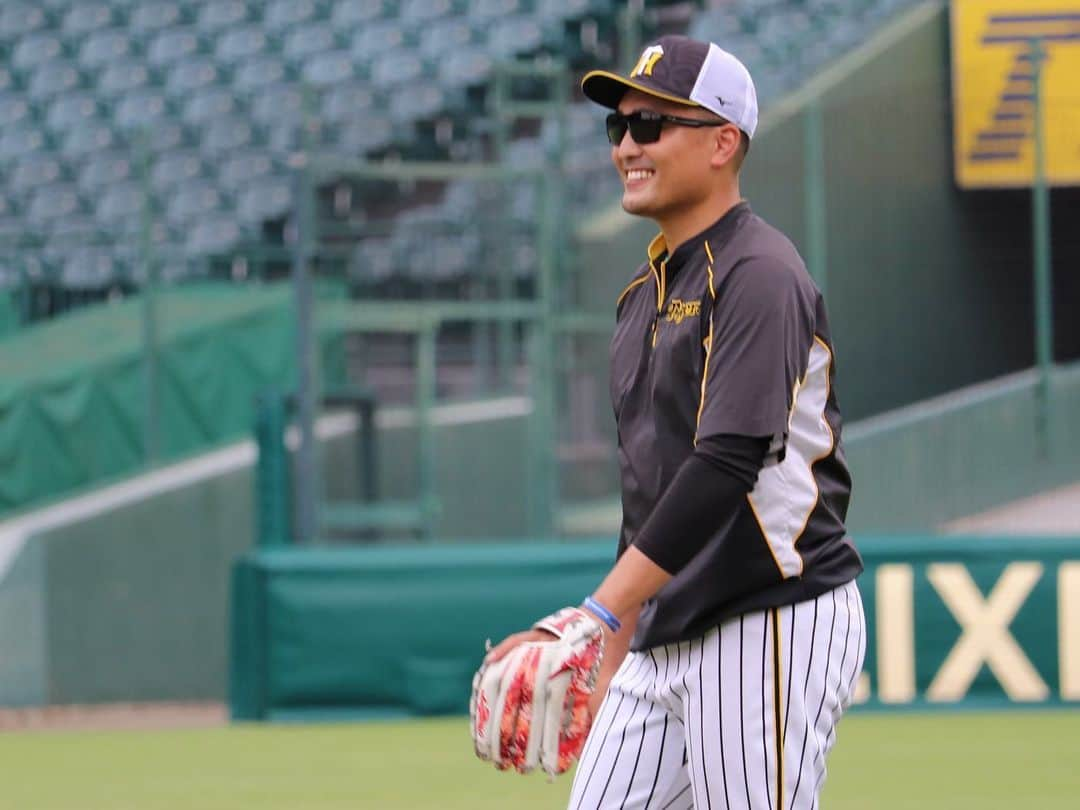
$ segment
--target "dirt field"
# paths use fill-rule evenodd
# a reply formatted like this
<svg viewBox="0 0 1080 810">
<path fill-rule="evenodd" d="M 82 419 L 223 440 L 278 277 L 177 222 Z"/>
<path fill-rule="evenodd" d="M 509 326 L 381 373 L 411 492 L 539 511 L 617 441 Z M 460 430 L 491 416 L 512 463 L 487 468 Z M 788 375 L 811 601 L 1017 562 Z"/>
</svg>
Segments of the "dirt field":
<svg viewBox="0 0 1080 810">
<path fill-rule="evenodd" d="M 80 705 L 39 707 L 14 709 L 0 707 L 0 732 L 47 730 L 144 730 L 194 728 L 211 728 L 225 725 L 228 719 L 226 707 L 221 703 L 176 703 Z"/>
</svg>

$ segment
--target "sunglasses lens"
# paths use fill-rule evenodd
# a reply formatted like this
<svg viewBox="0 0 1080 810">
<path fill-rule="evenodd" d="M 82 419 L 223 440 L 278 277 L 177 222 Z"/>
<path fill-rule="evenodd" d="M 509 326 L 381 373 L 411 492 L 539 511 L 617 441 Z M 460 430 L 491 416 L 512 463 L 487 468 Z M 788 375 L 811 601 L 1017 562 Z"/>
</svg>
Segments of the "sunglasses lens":
<svg viewBox="0 0 1080 810">
<path fill-rule="evenodd" d="M 659 118 L 642 118 L 640 115 L 629 120 L 629 127 L 632 137 L 637 144 L 646 144 L 653 143 L 659 140 L 663 121 Z"/>
<path fill-rule="evenodd" d="M 635 112 L 628 115 L 613 113 L 608 115 L 606 121 L 606 131 L 610 143 L 617 146 L 621 143 L 628 129 L 634 141 L 639 144 L 647 144 L 656 142 L 660 138 L 663 121 L 662 117 Z"/>
<path fill-rule="evenodd" d="M 610 144 L 617 145 L 621 143 L 626 133 L 628 126 L 626 118 L 616 113 L 612 113 L 607 116 L 606 123 L 606 131 Z"/>
</svg>

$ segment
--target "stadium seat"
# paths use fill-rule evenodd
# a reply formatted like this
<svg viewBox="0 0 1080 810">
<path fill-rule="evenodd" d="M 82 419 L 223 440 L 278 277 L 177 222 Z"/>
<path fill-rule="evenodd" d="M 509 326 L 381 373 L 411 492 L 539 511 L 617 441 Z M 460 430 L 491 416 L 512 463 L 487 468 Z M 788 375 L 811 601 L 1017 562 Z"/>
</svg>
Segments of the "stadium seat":
<svg viewBox="0 0 1080 810">
<path fill-rule="evenodd" d="M 404 19 L 425 23 L 441 18 L 449 17 L 453 15 L 464 15 L 467 11 L 467 4 L 462 0 L 402 0 L 399 16 Z"/>
<path fill-rule="evenodd" d="M 386 237 L 369 236 L 360 240 L 351 255 L 348 271 L 350 281 L 363 287 L 388 280 L 396 274 L 396 265 L 392 240 Z"/>
<path fill-rule="evenodd" d="M 235 153 L 226 158 L 222 163 L 218 175 L 218 180 L 225 191 L 234 194 L 260 180 L 280 173 L 280 168 L 268 152 L 260 150 L 243 150 Z"/>
<path fill-rule="evenodd" d="M 539 49 L 544 40 L 544 32 L 536 17 L 528 14 L 498 19 L 494 22 L 488 34 L 487 47 L 495 58 L 509 58 L 532 53 Z"/>
<path fill-rule="evenodd" d="M 73 38 L 80 38 L 100 30 L 108 28 L 114 21 L 113 8 L 107 3 L 79 2 L 74 4 L 62 18 L 61 29 L 65 36 Z"/>
<path fill-rule="evenodd" d="M 76 93 L 61 96 L 50 104 L 46 117 L 46 127 L 52 135 L 59 136 L 96 118 L 99 113 L 99 106 L 95 96 L 90 93 Z"/>
<path fill-rule="evenodd" d="M 255 181 L 246 190 L 242 191 L 238 199 L 237 212 L 241 222 L 251 225 L 258 225 L 266 221 L 280 218 L 286 215 L 292 208 L 292 190 L 291 179 L 287 176 L 278 176 Z"/>
<path fill-rule="evenodd" d="M 196 56 L 191 58 L 182 60 L 173 65 L 168 72 L 165 82 L 165 90 L 169 97 L 178 99 L 182 101 L 198 91 L 213 85 L 221 81 L 220 71 L 212 58 L 207 56 Z"/>
<path fill-rule="evenodd" d="M 385 0 L 339 0 L 332 5 L 331 22 L 340 33 L 351 34 L 360 25 L 366 24 L 378 19 L 390 16 L 396 12 L 395 3 L 390 3 Z"/>
<path fill-rule="evenodd" d="M 133 59 L 126 59 L 110 62 L 98 76 L 95 87 L 98 96 L 106 100 L 113 99 L 130 91 L 151 86 L 156 83 L 150 70 L 142 63 Z"/>
<path fill-rule="evenodd" d="M 146 35 L 173 28 L 181 23 L 181 8 L 179 4 L 170 0 L 162 0 L 158 2 L 140 3 L 134 7 L 128 22 L 128 28 L 133 34 Z"/>
<path fill-rule="evenodd" d="M 494 61 L 486 49 L 478 47 L 456 50 L 446 54 L 439 60 L 437 73 L 441 84 L 449 88 L 480 86 L 486 84 L 494 69 Z"/>
<path fill-rule="evenodd" d="M 130 132 L 151 128 L 171 117 L 169 105 L 164 93 L 155 89 L 138 89 L 120 98 L 113 113 L 113 121 L 119 130 Z"/>
<path fill-rule="evenodd" d="M 391 89 L 433 78 L 435 74 L 434 68 L 417 54 L 410 50 L 398 50 L 379 55 L 372 64 L 371 73 L 373 82 L 381 88 Z"/>
<path fill-rule="evenodd" d="M 435 21 L 421 31 L 419 41 L 419 52 L 426 57 L 436 58 L 479 41 L 480 37 L 478 32 L 469 19 L 453 17 Z"/>
<path fill-rule="evenodd" d="M 193 127 L 200 127 L 220 117 L 229 115 L 239 111 L 235 95 L 228 87 L 214 86 L 193 92 L 184 105 L 181 114 L 182 121 L 187 125 Z"/>
<path fill-rule="evenodd" d="M 73 184 L 65 183 L 58 183 L 38 188 L 32 195 L 26 210 L 26 220 L 33 226 L 45 226 L 55 221 L 75 216 L 83 212 L 83 207 L 77 189 Z"/>
<path fill-rule="evenodd" d="M 22 200 L 38 188 L 53 184 L 60 180 L 64 173 L 64 167 L 60 160 L 51 153 L 32 153 L 17 159 L 7 172 L 7 190 Z"/>
<path fill-rule="evenodd" d="M 740 16 L 736 13 L 734 8 L 729 5 L 705 10 L 697 15 L 692 22 L 688 31 L 689 35 L 696 38 L 714 41 L 726 48 L 725 43 L 729 42 L 731 38 L 741 35 L 744 31 Z"/>
<path fill-rule="evenodd" d="M 195 29 L 184 27 L 165 29 L 159 33 L 150 41 L 146 54 L 146 58 L 149 64 L 160 69 L 168 66 L 186 57 L 191 56 L 200 51 L 202 45 L 199 37 Z"/>
<path fill-rule="evenodd" d="M 284 120 L 299 122 L 303 120 L 305 113 L 305 100 L 303 90 L 298 84 L 281 83 L 270 86 L 264 91 L 253 99 L 251 107 L 251 116 L 254 121 L 262 125 L 267 125 Z"/>
<path fill-rule="evenodd" d="M 99 118 L 69 131 L 62 139 L 60 151 L 65 158 L 77 161 L 83 159 L 96 152 L 107 149 L 114 145 L 120 146 L 110 126 Z"/>
<path fill-rule="evenodd" d="M 468 9 L 468 17 L 475 22 L 487 23 L 508 16 L 534 12 L 535 4 L 529 0 L 469 0 Z"/>
<path fill-rule="evenodd" d="M 797 64 L 799 51 L 809 36 L 811 28 L 810 18 L 803 11 L 782 9 L 767 15 L 759 24 L 756 32 L 758 42 L 761 46 L 766 58 L 772 65 L 781 70 L 788 65 Z"/>
<path fill-rule="evenodd" d="M 32 123 L 34 118 L 33 110 L 23 95 L 11 92 L 1 92 L 0 97 L 0 129 L 22 122 Z"/>
<path fill-rule="evenodd" d="M 13 126 L 7 127 L 0 133 L 0 165 L 6 165 L 26 155 L 43 151 L 47 148 L 47 142 L 43 132 L 37 127 L 29 123 L 20 123 Z"/>
<path fill-rule="evenodd" d="M 60 287 L 73 292 L 99 292 L 103 294 L 108 288 L 117 283 L 121 274 L 119 264 L 113 250 L 106 246 L 89 245 L 75 249 L 64 257 L 59 274 Z"/>
<path fill-rule="evenodd" d="M 160 155 L 178 148 L 186 148 L 192 146 L 195 140 L 191 133 L 177 120 L 169 118 L 149 129 L 149 150 L 155 155 Z M 139 138 L 143 137 L 143 133 L 136 132 L 131 135 L 132 146 L 136 145 Z"/>
<path fill-rule="evenodd" d="M 145 195 L 140 183 L 129 181 L 114 184 L 105 189 L 96 201 L 93 213 L 96 221 L 105 228 L 121 227 L 126 223 L 139 223 L 146 202 Z"/>
<path fill-rule="evenodd" d="M 132 56 L 134 52 L 132 43 L 125 31 L 118 29 L 106 29 L 90 33 L 82 43 L 78 51 L 77 59 L 79 66 L 85 70 L 98 70 L 110 63 L 119 59 Z"/>
<path fill-rule="evenodd" d="M 61 58 L 64 54 L 64 48 L 60 37 L 49 29 L 32 33 L 20 38 L 12 51 L 10 58 L 11 65 L 20 72 L 28 73 L 37 67 Z"/>
<path fill-rule="evenodd" d="M 489 186 L 481 187 L 476 181 L 467 179 L 448 182 L 444 188 L 442 201 L 440 205 L 443 216 L 451 220 L 463 222 L 477 219 L 486 208 L 494 204 L 494 200 L 491 196 Z"/>
<path fill-rule="evenodd" d="M 107 188 L 113 184 L 122 182 L 132 177 L 134 173 L 131 158 L 127 151 L 106 151 L 90 154 L 80 164 L 77 180 L 77 186 L 81 194 L 88 199 L 95 199 Z"/>
<path fill-rule="evenodd" d="M 397 51 L 410 49 L 418 44 L 418 35 L 411 29 L 406 27 L 397 20 L 388 19 L 363 26 L 351 37 L 350 52 L 358 64 L 370 64 L 380 55 L 393 53 Z"/>
<path fill-rule="evenodd" d="M 150 180 L 153 193 L 163 199 L 177 187 L 199 178 L 203 178 L 207 174 L 200 153 L 195 149 L 171 150 L 157 157 L 151 169 Z"/>
<path fill-rule="evenodd" d="M 535 14 L 542 19 L 562 21 L 575 20 L 590 16 L 608 15 L 612 13 L 614 7 L 611 0 L 537 0 L 535 7 Z"/>
<path fill-rule="evenodd" d="M 320 147 L 322 139 L 322 124 L 314 119 L 306 129 L 302 121 L 295 119 L 282 119 L 268 122 L 260 127 L 260 141 L 273 155 L 284 156 L 296 151 L 309 148 L 315 149 Z"/>
<path fill-rule="evenodd" d="M 269 43 L 268 37 L 259 25 L 249 25 L 233 28 L 227 31 L 216 41 L 215 57 L 219 62 L 230 65 L 243 60 L 249 59 L 266 51 Z"/>
<path fill-rule="evenodd" d="M 332 87 L 353 78 L 357 75 L 350 52 L 346 50 L 338 50 L 317 54 L 309 58 L 304 64 L 301 71 L 301 78 L 309 84 L 320 87 Z"/>
<path fill-rule="evenodd" d="M 358 119 L 366 116 L 375 104 L 376 98 L 370 82 L 338 82 L 328 87 L 321 100 L 320 117 L 329 124 L 336 125 L 348 120 Z"/>
<path fill-rule="evenodd" d="M 234 89 L 244 95 L 256 95 L 265 89 L 286 81 L 290 73 L 283 59 L 279 56 L 267 53 L 253 57 L 238 64 L 233 74 L 232 85 Z"/>
<path fill-rule="evenodd" d="M 196 19 L 196 24 L 199 29 L 209 34 L 215 34 L 220 31 L 247 21 L 251 15 L 248 5 L 242 0 L 214 0 L 214 2 L 207 2 L 199 8 Z"/>
<path fill-rule="evenodd" d="M 395 219 L 391 240 L 395 264 L 406 276 L 418 281 L 445 281 L 463 278 L 478 261 L 480 244 L 476 226 L 463 230 L 446 219 L 443 207 L 438 205 L 421 205 L 400 213 Z"/>
<path fill-rule="evenodd" d="M 339 43 L 334 29 L 329 22 L 320 22 L 291 28 L 285 37 L 282 52 L 287 59 L 295 64 L 301 63 L 306 59 L 315 55 L 336 49 Z"/>
<path fill-rule="evenodd" d="M 502 158 L 502 163 L 518 168 L 539 169 L 543 167 L 545 162 L 545 147 L 543 141 L 539 138 L 519 138 L 509 142 Z"/>
<path fill-rule="evenodd" d="M 184 247 L 189 256 L 204 257 L 223 254 L 234 248 L 241 238 L 241 227 L 233 220 L 227 217 L 215 216 L 200 219 L 193 223 L 188 232 Z"/>
<path fill-rule="evenodd" d="M 34 71 L 30 79 L 27 90 L 29 98 L 36 104 L 43 104 L 62 94 L 71 92 L 79 88 L 82 83 L 82 78 L 77 69 L 69 62 L 62 60 L 56 60 L 38 66 Z"/>
<path fill-rule="evenodd" d="M 361 119 L 347 122 L 334 130 L 330 144 L 334 152 L 357 157 L 386 148 L 395 142 L 395 137 L 399 142 L 405 140 L 404 134 L 395 130 L 393 123 L 388 118 L 372 115 Z"/>
<path fill-rule="evenodd" d="M 199 148 L 204 157 L 212 159 L 219 159 L 231 152 L 251 145 L 255 134 L 251 125 L 244 117 L 236 116 L 229 116 L 210 121 L 208 125 L 202 130 Z"/>
<path fill-rule="evenodd" d="M 19 2 L 4 2 L 0 8 L 0 40 L 14 41 L 32 32 L 45 28 L 48 24 L 48 20 L 44 11 L 39 5 Z"/>
<path fill-rule="evenodd" d="M 166 222 L 173 227 L 182 227 L 210 213 L 222 209 L 223 202 L 221 194 L 212 182 L 200 178 L 177 185 L 169 197 L 165 209 Z"/>
<path fill-rule="evenodd" d="M 57 258 L 62 259 L 64 255 L 82 246 L 102 241 L 105 235 L 90 216 L 83 214 L 75 214 L 60 218 L 56 218 L 42 226 L 39 232 L 45 236 L 45 248 L 51 251 L 48 255 L 51 264 L 57 264 Z"/>
<path fill-rule="evenodd" d="M 408 124 L 424 119 L 432 118 L 443 109 L 446 103 L 446 98 L 444 93 L 437 85 L 429 83 L 412 87 L 405 92 L 394 94 L 391 98 L 390 111 L 391 119 L 396 123 Z"/>
<path fill-rule="evenodd" d="M 315 21 L 322 16 L 322 9 L 320 3 L 315 0 L 273 0 L 267 5 L 263 19 L 265 27 L 272 32 L 286 32 L 303 23 Z"/>
</svg>

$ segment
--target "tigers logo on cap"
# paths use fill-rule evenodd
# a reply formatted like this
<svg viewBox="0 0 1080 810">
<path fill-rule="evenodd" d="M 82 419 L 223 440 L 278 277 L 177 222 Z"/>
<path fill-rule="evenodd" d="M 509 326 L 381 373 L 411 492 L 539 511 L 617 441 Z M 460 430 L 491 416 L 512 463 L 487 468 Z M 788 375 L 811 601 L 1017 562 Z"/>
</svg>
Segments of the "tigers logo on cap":
<svg viewBox="0 0 1080 810">
<path fill-rule="evenodd" d="M 630 75 L 632 77 L 636 77 L 640 75 L 651 76 L 655 64 L 663 57 L 664 53 L 663 46 L 658 44 L 649 46 L 644 50 Z"/>
</svg>

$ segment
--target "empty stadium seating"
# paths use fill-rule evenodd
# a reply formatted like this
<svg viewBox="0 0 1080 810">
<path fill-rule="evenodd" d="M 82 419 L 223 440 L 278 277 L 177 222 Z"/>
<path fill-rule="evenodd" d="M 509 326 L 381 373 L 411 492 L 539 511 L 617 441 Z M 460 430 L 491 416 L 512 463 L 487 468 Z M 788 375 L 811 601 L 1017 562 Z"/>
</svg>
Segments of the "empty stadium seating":
<svg viewBox="0 0 1080 810">
<path fill-rule="evenodd" d="M 59 284 L 108 285 L 110 255 L 117 274 L 128 273 L 126 260 L 142 207 L 148 204 L 155 218 L 155 240 L 169 247 L 171 267 L 203 267 L 203 260 L 261 240 L 267 222 L 283 222 L 292 208 L 289 155 L 304 147 L 347 156 L 487 157 L 491 147 L 484 92 L 499 61 L 546 55 L 566 59 L 575 70 L 612 59 L 619 3 L 606 0 L 228 0 L 46 0 L 37 3 L 5 2 L 0 11 L 0 171 L 5 178 L 0 207 L 0 277 L 14 273 L 13 235 L 24 244 L 49 238 L 61 227 L 72 237 L 41 261 Z M 646 3 L 646 20 L 675 19 L 674 30 L 684 30 L 689 17 L 658 14 L 670 5 L 693 11 L 690 33 L 722 42 L 751 65 L 765 106 L 826 60 L 854 44 L 865 28 L 913 0 L 726 0 L 702 9 L 695 3 Z M 448 187 L 440 199 L 418 199 L 416 210 L 399 215 L 384 237 L 357 249 L 353 263 L 370 262 L 365 278 L 421 275 L 425 272 L 407 240 L 466 210 L 467 189 Z M 576 104 L 569 112 L 562 165 L 567 179 L 565 199 L 575 211 L 612 198 L 618 187 L 606 164 L 599 114 Z M 435 235 L 424 250 L 439 249 L 438 271 L 447 278 L 467 274 L 481 247 Z M 558 140 L 557 121 L 548 120 L 537 134 L 512 142 L 504 157 L 517 165 L 536 163 Z M 523 197 L 513 201 L 515 216 L 527 218 L 536 205 Z M 140 148 L 146 149 L 150 176 L 139 180 Z M 528 275 L 529 267 L 515 265 L 514 274 Z M 84 245 L 74 234 L 94 234 Z"/>
</svg>

